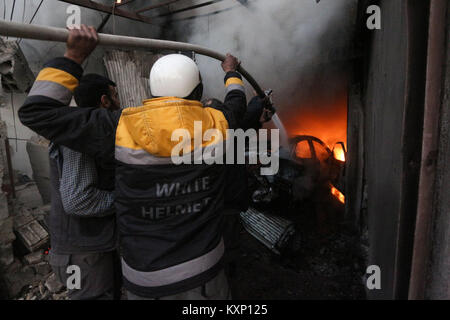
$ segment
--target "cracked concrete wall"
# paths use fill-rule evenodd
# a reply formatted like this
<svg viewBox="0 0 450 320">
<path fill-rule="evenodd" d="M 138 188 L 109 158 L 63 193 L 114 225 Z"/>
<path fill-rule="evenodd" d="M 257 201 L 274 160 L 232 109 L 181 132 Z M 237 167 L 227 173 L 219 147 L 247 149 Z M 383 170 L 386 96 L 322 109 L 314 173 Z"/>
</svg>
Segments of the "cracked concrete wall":
<svg viewBox="0 0 450 320">
<path fill-rule="evenodd" d="M 5 128 L 5 135 L 10 139 L 10 144 L 14 147 L 10 149 L 16 169 L 30 176 L 30 170 L 28 162 L 28 158 L 24 156 L 22 147 L 19 150 L 19 144 L 17 138 L 27 140 L 33 133 L 18 122 L 17 110 L 26 98 L 26 93 L 32 85 L 35 77 L 29 67 L 26 59 L 19 45 L 13 40 L 7 40 L 4 38 L 0 38 L 0 74 L 1 78 L 0 85 L 1 90 L 0 109 L 0 115 L 4 117 L 6 125 Z"/>
<path fill-rule="evenodd" d="M 16 140 L 11 140 L 11 137 L 18 138 L 18 131 L 22 131 L 26 129 L 22 126 L 18 130 L 16 120 L 17 116 L 17 109 L 22 103 L 25 98 L 27 92 L 31 87 L 34 81 L 35 75 L 31 72 L 26 59 L 20 47 L 15 40 L 0 38 L 0 91 L 1 98 L 0 99 L 0 112 L 7 120 L 10 114 L 14 124 L 5 126 L 5 134 L 15 147 L 10 150 L 13 157 L 19 154 L 19 146 Z M 28 162 L 26 157 L 21 156 L 14 161 L 16 168 L 29 175 L 31 171 L 27 168 Z M 19 97 L 20 101 L 13 101 Z M 27 137 L 32 133 L 29 130 Z M 8 120 L 5 124 L 9 124 Z"/>
<path fill-rule="evenodd" d="M 14 168 L 32 177 L 32 171 L 26 149 L 26 141 L 35 134 L 19 122 L 17 111 L 25 100 L 27 94 L 17 93 L 12 94 L 4 90 L 3 95 L 0 90 L 0 106 L 3 100 L 4 107 L 0 107 L 0 114 L 7 126 L 7 132 L 12 148 L 12 160 L 14 164 Z M 36 75 L 48 59 L 64 55 L 65 43 L 59 43 L 30 40 L 21 40 L 19 45 L 25 57 L 32 72 Z M 111 17 L 102 32 L 107 33 L 143 37 L 158 38 L 161 33 L 162 26 L 157 24 L 151 25 L 119 17 Z M 66 26 L 66 21 L 69 16 L 66 11 L 70 4 L 55 0 L 45 0 L 34 18 L 33 24 L 51 26 L 63 28 Z M 40 1 L 27 1 L 24 12 L 23 1 L 16 1 L 12 20 L 16 22 L 23 22 L 28 23 L 36 10 Z M 102 61 L 105 50 L 99 46 L 83 66 L 86 73 L 97 73 L 107 75 Z M 81 7 L 81 23 L 98 27 L 101 23 L 106 14 Z M 11 15 L 13 0 L 6 0 L 0 3 L 0 13 L 5 7 L 7 20 Z M 137 5 L 142 5 L 146 0 L 136 0 Z"/>
<path fill-rule="evenodd" d="M 0 38 L 0 73 L 2 76 L 0 84 L 4 90 L 2 91 L 24 92 L 28 91 L 31 87 L 34 81 L 34 76 L 29 67 L 26 59 L 22 51 L 16 41 L 10 40 L 5 40 L 4 38 Z"/>
</svg>

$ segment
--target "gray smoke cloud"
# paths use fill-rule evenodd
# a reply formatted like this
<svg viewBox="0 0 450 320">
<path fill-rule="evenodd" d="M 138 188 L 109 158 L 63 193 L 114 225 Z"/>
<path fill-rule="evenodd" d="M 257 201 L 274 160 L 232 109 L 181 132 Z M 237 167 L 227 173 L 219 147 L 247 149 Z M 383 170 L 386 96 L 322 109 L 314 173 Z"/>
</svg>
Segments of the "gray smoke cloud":
<svg viewBox="0 0 450 320">
<path fill-rule="evenodd" d="M 223 53 L 230 52 L 239 57 L 243 65 L 256 79 L 262 87 L 274 89 L 278 103 L 282 104 L 295 93 L 302 81 L 321 71 L 320 65 L 325 64 L 337 59 L 337 55 L 342 55 L 342 49 L 349 46 L 356 14 L 357 0 L 276 0 L 259 0 L 247 1 L 225 0 L 214 5 L 174 16 L 176 30 L 177 39 L 206 46 Z M 206 89 L 206 96 L 223 97 L 221 66 L 209 58 L 198 56 L 197 60 L 201 69 Z M 218 14 L 210 14 L 215 11 L 222 11 Z M 196 15 L 195 19 L 185 19 Z M 191 1 L 192 5 L 200 1 Z"/>
<path fill-rule="evenodd" d="M 71 14 L 67 12 L 67 8 L 74 5 L 56 0 L 44 0 L 41 5 L 41 0 L 5 0 L 0 3 L 0 13 L 2 20 L 4 12 L 5 20 L 9 21 L 12 15 L 12 21 L 17 22 L 29 23 L 34 15 L 32 24 L 65 28 L 67 19 Z M 156 24 L 151 25 L 113 15 L 109 19 L 102 31 L 104 33 L 133 36 L 148 38 L 159 38 L 162 31 L 161 24 L 165 21 L 162 19 Z M 51 58 L 63 55 L 65 50 L 65 43 L 48 42 L 24 39 L 19 43 L 32 70 L 38 73 L 43 63 Z M 93 10 L 88 8 L 80 7 L 81 19 L 81 23 L 98 27 L 107 15 L 106 13 Z M 102 59 L 104 52 L 104 48 L 100 47 L 94 51 L 89 60 L 86 72 L 104 73 L 104 69 Z M 148 5 L 148 0 L 135 0 L 130 4 L 123 7 L 131 11 Z M 114 1 L 111 0 L 97 0 L 96 2 L 110 6 Z"/>
</svg>

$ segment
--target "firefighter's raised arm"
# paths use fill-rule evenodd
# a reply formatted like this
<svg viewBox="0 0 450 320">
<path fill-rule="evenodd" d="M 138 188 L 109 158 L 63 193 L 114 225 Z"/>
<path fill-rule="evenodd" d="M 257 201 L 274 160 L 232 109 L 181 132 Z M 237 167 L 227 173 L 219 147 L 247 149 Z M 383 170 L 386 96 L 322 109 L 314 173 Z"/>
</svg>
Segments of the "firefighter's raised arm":
<svg viewBox="0 0 450 320">
<path fill-rule="evenodd" d="M 241 62 L 235 57 L 230 54 L 227 54 L 226 59 L 222 63 L 222 68 L 226 74 L 224 79 L 226 90 L 226 95 L 223 106 L 222 111 L 225 115 L 229 123 L 229 128 L 236 128 L 240 127 L 241 120 L 244 116 L 246 111 L 246 99 L 245 90 L 241 75 L 237 70 Z"/>
<path fill-rule="evenodd" d="M 95 157 L 106 158 L 113 158 L 115 130 L 121 111 L 110 112 L 102 108 L 73 108 L 69 106 L 74 90 L 78 85 L 83 73 L 81 63 L 86 60 L 98 44 L 98 37 L 96 32 L 93 28 L 82 25 L 80 29 L 70 29 L 67 44 L 67 49 L 64 57 L 55 58 L 46 63 L 38 75 L 28 96 L 19 112 L 19 118 L 24 125 L 53 142 L 70 148 L 76 151 L 83 152 Z"/>
</svg>

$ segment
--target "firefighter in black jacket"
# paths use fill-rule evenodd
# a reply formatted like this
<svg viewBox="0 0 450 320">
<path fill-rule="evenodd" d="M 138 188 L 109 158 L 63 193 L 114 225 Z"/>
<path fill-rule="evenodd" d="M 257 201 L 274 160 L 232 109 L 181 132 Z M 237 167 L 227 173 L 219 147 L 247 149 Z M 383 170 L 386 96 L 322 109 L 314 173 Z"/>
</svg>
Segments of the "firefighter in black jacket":
<svg viewBox="0 0 450 320">
<path fill-rule="evenodd" d="M 130 298 L 223 299 L 230 297 L 221 264 L 224 248 L 220 227 L 224 198 L 225 176 L 226 170 L 224 165 L 190 164 L 175 165 L 171 160 L 171 151 L 178 142 L 171 139 L 172 132 L 176 129 L 186 129 L 194 138 L 194 121 L 201 121 L 203 130 L 216 129 L 225 135 L 226 128 L 235 129 L 246 110 L 246 99 L 240 74 L 235 71 L 240 62 L 230 54 L 222 64 L 225 75 L 226 98 L 221 109 L 205 108 L 200 102 L 202 90 L 201 78 L 197 67 L 191 59 L 178 55 L 165 56 L 156 62 L 152 69 L 150 77 L 152 95 L 157 98 L 145 100 L 143 106 L 124 109 L 112 112 L 96 108 L 71 108 L 67 106 L 83 72 L 81 64 L 95 48 L 99 39 L 94 28 L 82 25 L 80 29 L 70 29 L 65 56 L 51 60 L 39 74 L 28 97 L 19 112 L 20 119 L 24 125 L 53 142 L 101 159 L 109 160 L 114 156 L 116 165 L 115 182 L 115 204 L 122 250 L 122 266 L 124 286 L 130 293 Z M 216 140 L 202 143 L 202 148 L 212 143 L 224 143 Z M 194 142 L 189 149 L 194 154 Z"/>
</svg>

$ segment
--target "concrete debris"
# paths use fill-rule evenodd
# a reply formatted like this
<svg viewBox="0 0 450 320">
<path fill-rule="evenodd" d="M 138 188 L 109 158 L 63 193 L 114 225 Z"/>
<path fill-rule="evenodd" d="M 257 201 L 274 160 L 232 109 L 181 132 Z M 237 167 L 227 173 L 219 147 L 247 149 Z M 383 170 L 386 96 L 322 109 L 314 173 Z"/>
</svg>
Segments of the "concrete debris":
<svg viewBox="0 0 450 320">
<path fill-rule="evenodd" d="M 14 210 L 17 214 L 17 219 L 21 219 L 21 220 L 25 219 L 25 221 L 21 221 L 20 224 L 28 223 L 34 218 L 38 220 L 45 227 L 46 223 L 45 218 L 50 212 L 51 206 L 50 204 L 33 207 L 26 206 L 22 203 L 16 202 L 14 206 Z M 38 194 L 37 190 L 35 185 L 33 183 L 32 187 L 36 194 Z M 32 202 L 32 206 L 37 204 Z"/>
<path fill-rule="evenodd" d="M 14 262 L 14 257 L 12 243 L 7 243 L 9 244 L 0 244 L 0 267 L 4 268 L 10 265 Z"/>
<path fill-rule="evenodd" d="M 17 229 L 33 221 L 35 219 L 34 218 L 31 214 L 31 209 L 24 207 L 23 207 L 21 211 L 15 216 L 14 223 L 14 228 Z"/>
<path fill-rule="evenodd" d="M 24 267 L 17 271 L 13 272 L 9 272 L 4 275 L 4 278 L 9 297 L 14 297 L 18 296 L 21 292 L 33 282 L 35 278 L 35 275 L 33 269 L 29 267 Z"/>
<path fill-rule="evenodd" d="M 33 209 L 32 214 L 37 220 L 48 232 L 49 228 L 48 230 L 47 220 L 45 218 L 49 215 L 51 206 L 52 205 L 49 204 Z"/>
<path fill-rule="evenodd" d="M 48 275 L 51 271 L 51 269 L 50 265 L 46 262 L 42 262 L 35 265 L 34 266 L 35 271 L 37 275 L 44 276 Z"/>
<path fill-rule="evenodd" d="M 10 296 L 18 300 L 67 300 L 67 290 L 64 290 L 64 286 L 58 282 L 54 273 L 48 273 L 46 276 L 38 278 L 26 284 L 19 290 L 17 288 L 23 284 L 18 285 L 14 292 L 10 292 L 15 296 Z"/>
<path fill-rule="evenodd" d="M 0 245 L 4 245 L 13 242 L 16 238 L 13 232 L 13 226 L 14 222 L 13 221 L 13 217 L 9 217 L 4 219 L 0 219 Z"/>
<path fill-rule="evenodd" d="M 40 251 L 33 252 L 24 256 L 24 258 L 25 262 L 29 265 L 36 264 L 42 261 L 44 256 L 44 255 L 42 250 L 38 250 Z"/>
<path fill-rule="evenodd" d="M 68 300 L 67 292 L 63 292 L 58 294 L 53 294 L 52 296 L 53 300 Z"/>
<path fill-rule="evenodd" d="M 64 287 L 64 285 L 60 282 L 59 281 L 54 273 L 52 273 L 48 278 L 46 282 L 45 283 L 45 287 L 52 293 L 59 293 Z"/>
<path fill-rule="evenodd" d="M 1 86 L 4 90 L 16 92 L 27 92 L 31 87 L 35 78 L 20 47 L 17 45 L 16 41 L 0 39 L 0 62 Z"/>
<path fill-rule="evenodd" d="M 15 181 L 19 182 L 16 186 L 16 199 L 9 198 L 9 194 L 0 189 L 0 299 L 41 300 L 53 299 L 52 293 L 61 291 L 58 286 L 54 285 L 52 279 L 47 283 L 54 291 L 49 291 L 45 285 L 52 272 L 51 267 L 48 262 L 48 255 L 44 255 L 42 248 L 48 248 L 49 240 L 49 235 L 38 221 L 43 221 L 49 210 L 49 206 L 43 206 L 36 184 L 20 173 L 15 172 Z M 5 150 L 6 127 L 4 122 L 0 121 L 0 186 L 7 186 L 9 182 L 8 168 L 6 164 Z M 0 61 L 0 73 L 5 71 L 5 68 L 15 76 L 14 70 L 8 69 L 9 64 Z M 0 38 L 0 59 L 3 59 L 1 43 Z M 64 299 L 64 292 L 55 298 Z M 30 252 L 25 255 L 25 248 Z M 43 140 L 37 143 L 44 143 Z M 0 84 L 4 85 L 4 81 Z"/>
<path fill-rule="evenodd" d="M 49 234 L 41 223 L 50 210 L 50 205 L 42 205 L 42 201 L 35 183 L 24 182 L 17 186 L 17 199 L 11 199 L 7 214 L 0 215 L 0 299 L 39 300 L 53 300 L 53 294 L 61 292 L 62 287 L 55 283 L 54 275 L 51 279 L 52 271 L 48 261 L 48 255 L 41 249 L 47 249 L 49 245 Z M 64 291 L 55 298 L 64 299 L 66 295 Z M 1 174 L 1 159 L 0 155 L 0 176 Z M 0 198 L 4 195 L 0 192 Z M 33 201 L 37 197 L 38 201 Z"/>
<path fill-rule="evenodd" d="M 33 218 L 33 220 L 27 224 L 22 226 L 14 230 L 18 233 L 18 237 L 28 250 L 31 252 L 43 247 L 48 243 L 49 237 L 48 233 L 42 226 L 38 221 Z"/>
<path fill-rule="evenodd" d="M 18 238 L 27 249 L 32 252 L 44 247 L 48 244 L 49 240 L 49 234 L 36 219 L 30 212 L 31 212 L 28 207 L 27 210 L 23 210 L 22 213 L 16 216 L 14 222 L 14 229 L 18 236 Z"/>
<path fill-rule="evenodd" d="M 31 210 L 38 207 L 41 207 L 43 204 L 42 198 L 41 198 L 37 184 L 34 182 L 28 182 L 30 183 L 23 184 L 16 187 L 16 191 L 17 203 L 20 206 L 25 206 Z"/>
<path fill-rule="evenodd" d="M 20 260 L 16 258 L 15 258 L 13 263 L 6 268 L 5 273 L 12 273 L 17 271 L 21 269 L 23 266 Z"/>
<path fill-rule="evenodd" d="M 58 281 L 47 260 L 48 255 L 44 255 L 43 251 L 37 251 L 23 257 L 25 267 L 17 257 L 8 267 L 4 269 L 0 275 L 2 281 L 0 285 L 6 288 L 6 296 L 0 298 L 5 298 L 21 300 L 62 300 L 67 299 L 67 291 L 64 290 L 64 286 Z"/>
</svg>

